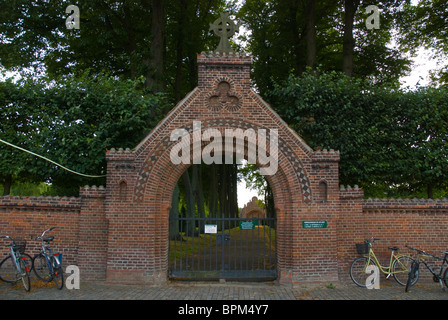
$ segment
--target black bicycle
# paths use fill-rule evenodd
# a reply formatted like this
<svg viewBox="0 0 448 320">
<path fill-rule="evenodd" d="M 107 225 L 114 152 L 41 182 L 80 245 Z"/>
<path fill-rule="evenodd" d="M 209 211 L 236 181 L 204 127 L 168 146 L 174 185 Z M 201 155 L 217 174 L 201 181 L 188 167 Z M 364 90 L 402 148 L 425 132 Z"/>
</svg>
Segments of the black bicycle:
<svg viewBox="0 0 448 320">
<path fill-rule="evenodd" d="M 50 247 L 50 243 L 54 240 L 53 236 L 48 237 L 44 237 L 47 232 L 51 231 L 57 227 L 53 227 L 44 231 L 41 236 L 36 237 L 31 239 L 40 240 L 41 242 L 41 251 L 33 257 L 33 268 L 34 272 L 39 279 L 45 282 L 49 282 L 54 281 L 58 289 L 62 289 L 63 285 L 63 277 L 64 279 L 62 264 L 62 254 L 56 253 L 55 255 L 52 251 Z"/>
<path fill-rule="evenodd" d="M 5 235 L 7 236 L 1 236 L 0 238 L 7 239 L 11 240 L 11 243 L 6 246 L 10 248 L 10 254 L 0 262 L 0 279 L 5 282 L 10 283 L 15 283 L 21 280 L 22 283 L 26 291 L 30 291 L 31 287 L 30 277 L 30 273 L 32 268 L 32 260 L 30 256 L 25 253 L 26 246 L 26 242 L 23 240 L 14 240 L 11 236 Z"/>
<path fill-rule="evenodd" d="M 419 249 L 416 249 L 410 246 L 405 246 L 417 252 L 416 257 L 412 263 L 408 277 L 407 283 L 405 287 L 405 292 L 409 292 L 408 291 L 414 279 L 419 276 L 420 268 L 420 263 L 423 263 L 433 276 L 433 281 L 440 284 L 442 290 L 446 291 L 443 284 L 448 288 L 448 251 L 441 251 L 444 255 L 444 257 L 439 257 L 431 254 Z M 442 262 L 439 273 L 436 273 L 433 269 L 425 260 L 428 259 L 433 259 L 442 260 Z M 444 272 L 445 263 L 447 267 Z"/>
</svg>

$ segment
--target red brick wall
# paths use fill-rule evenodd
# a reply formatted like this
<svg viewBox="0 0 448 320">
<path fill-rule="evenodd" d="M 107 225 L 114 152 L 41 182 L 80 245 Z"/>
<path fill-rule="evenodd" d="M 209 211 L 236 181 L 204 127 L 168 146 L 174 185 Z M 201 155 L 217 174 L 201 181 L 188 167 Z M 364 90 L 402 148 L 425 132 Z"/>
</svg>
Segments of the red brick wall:
<svg viewBox="0 0 448 320">
<path fill-rule="evenodd" d="M 379 253 L 385 264 L 390 253 L 387 247 L 392 246 L 396 246 L 400 247 L 400 252 L 405 253 L 414 253 L 405 247 L 406 244 L 439 256 L 441 250 L 448 250 L 448 199 L 439 200 L 423 199 L 367 199 L 363 201 L 363 210 L 365 229 L 365 235 L 380 238 L 374 245 L 375 252 Z M 424 267 L 422 274 L 428 278 L 430 274 Z"/>
<path fill-rule="evenodd" d="M 63 266 L 76 265 L 80 268 L 82 280 L 105 280 L 108 226 L 104 210 L 105 188 L 87 187 L 81 189 L 80 196 L 76 198 L 56 197 L 20 197 L 14 196 L 0 197 L 0 235 L 9 235 L 14 238 L 21 238 L 27 241 L 27 252 L 32 256 L 39 251 L 40 242 L 30 239 L 31 235 L 36 236 L 41 235 L 43 231 L 51 227 L 57 228 L 45 234 L 48 236 L 54 236 L 55 240 L 51 244 L 53 251 L 63 253 Z M 2 255 L 7 255 L 9 251 L 5 247 L 2 251 Z M 1 243 L 7 244 L 8 240 L 1 240 Z"/>
<path fill-rule="evenodd" d="M 81 206 L 80 198 L 38 197 L 26 197 L 8 196 L 6 197 L 0 197 L 0 235 L 9 235 L 14 238 L 21 238 L 26 240 L 27 244 L 27 248 L 26 252 L 32 255 L 38 252 L 40 242 L 36 240 L 31 240 L 29 236 L 40 236 L 43 231 L 51 227 L 57 227 L 46 235 L 55 237 L 52 247 L 63 254 L 64 265 L 74 264 L 78 265 L 79 231 L 79 221 Z M 8 248 L 2 247 L 1 252 L 5 255 L 9 252 Z M 8 240 L 2 239 L 0 243 L 4 244 L 8 244 Z"/>
<path fill-rule="evenodd" d="M 448 200 L 402 199 L 362 199 L 363 193 L 361 189 L 344 187 L 336 193 L 333 185 L 329 185 L 328 203 L 314 203 L 312 207 L 297 215 L 279 214 L 278 221 L 279 245 L 276 253 L 284 258 L 279 261 L 279 280 L 285 283 L 330 282 L 349 281 L 348 270 L 351 261 L 357 256 L 355 244 L 373 236 L 380 239 L 374 245 L 375 252 L 383 263 L 387 265 L 390 252 L 386 247 L 393 246 L 400 246 L 400 252 L 411 252 L 404 248 L 406 244 L 437 254 L 442 250 L 446 250 L 448 241 Z M 50 233 L 56 237 L 52 247 L 64 254 L 64 266 L 72 264 L 80 266 L 82 280 L 105 280 L 108 271 L 109 281 L 122 282 L 134 282 L 144 280 L 154 282 L 154 278 L 138 269 L 153 261 L 162 250 L 147 244 L 162 243 L 166 241 L 163 237 L 151 240 L 141 234 L 143 229 L 131 220 L 122 228 L 128 230 L 124 238 L 130 244 L 121 250 L 119 246 L 109 251 L 116 255 L 107 261 L 108 243 L 114 243 L 113 238 L 107 236 L 115 233 L 114 229 L 109 229 L 109 220 L 105 216 L 104 203 L 106 192 L 105 188 L 86 187 L 81 189 L 80 198 L 36 197 L 0 197 L 0 234 L 27 239 L 27 252 L 32 254 L 38 251 L 38 242 L 29 240 L 30 235 L 35 235 L 52 226 L 58 227 Z M 326 220 L 329 226 L 324 229 L 302 229 L 302 222 L 307 220 Z M 130 264 L 128 268 L 117 269 L 113 261 L 118 261 L 122 264 Z M 158 276 L 161 282 L 167 277 L 161 265 L 162 272 Z M 140 248 L 134 247 L 136 243 L 147 243 Z M 126 248 L 132 248 L 134 254 L 126 253 Z M 428 279 L 430 273 L 423 271 L 424 278 Z M 148 231 L 160 229 L 153 225 Z M 8 252 L 5 247 L 2 253 L 6 256 Z"/>
<path fill-rule="evenodd" d="M 355 245 L 373 237 L 381 239 L 375 242 L 373 246 L 375 253 L 383 265 L 388 265 L 390 257 L 389 246 L 398 246 L 401 253 L 413 254 L 413 252 L 405 247 L 407 245 L 427 251 L 436 255 L 440 255 L 440 250 L 448 250 L 448 199 L 433 200 L 429 199 L 362 199 L 363 193 L 361 189 L 344 188 L 341 192 L 341 213 L 338 225 L 338 256 L 340 280 L 349 280 L 348 270 L 351 262 L 357 255 Z M 429 273 L 425 269 L 422 273 L 428 277 Z"/>
<path fill-rule="evenodd" d="M 414 247 L 422 246 L 424 250 L 434 251 L 448 249 L 448 199 L 367 199 L 363 201 L 363 211 L 365 218 L 366 229 L 370 231 L 373 236 L 380 238 L 391 245 L 403 245 L 408 244 Z"/>
</svg>

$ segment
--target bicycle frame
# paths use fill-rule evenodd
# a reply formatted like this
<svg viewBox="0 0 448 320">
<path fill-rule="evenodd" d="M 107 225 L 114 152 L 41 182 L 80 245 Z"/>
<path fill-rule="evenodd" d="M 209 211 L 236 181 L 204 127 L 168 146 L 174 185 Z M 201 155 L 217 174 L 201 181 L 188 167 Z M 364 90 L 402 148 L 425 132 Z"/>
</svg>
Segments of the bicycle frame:
<svg viewBox="0 0 448 320">
<path fill-rule="evenodd" d="M 417 258 L 419 263 L 423 263 L 433 276 L 433 278 L 434 282 L 439 282 L 443 291 L 444 287 L 442 281 L 442 275 L 444 268 L 446 262 L 448 266 L 447 256 L 448 254 L 447 254 L 442 258 L 443 257 L 438 257 L 431 254 L 425 253 L 426 254 L 421 254 L 421 257 Z M 425 259 L 429 258 L 430 257 L 443 261 L 440 270 L 439 274 L 437 274 L 425 260 Z"/>
<path fill-rule="evenodd" d="M 9 236 L 2 236 L 2 238 L 9 239 L 12 241 L 12 244 L 8 245 L 8 246 L 10 250 L 10 254 L 14 263 L 14 265 L 17 271 L 22 275 L 23 273 L 23 271 L 20 265 L 19 260 L 21 260 L 26 261 L 26 257 L 22 257 L 20 253 L 18 251 L 14 250 L 14 248 L 16 245 L 15 240 L 13 239 Z M 24 271 L 28 272 L 30 271 L 28 266 L 26 266 L 26 270 Z"/>
<path fill-rule="evenodd" d="M 438 257 L 434 255 L 419 249 L 416 249 L 410 246 L 405 246 L 408 247 L 408 248 L 417 252 L 415 261 L 416 269 L 415 273 L 418 273 L 420 268 L 420 263 L 423 263 L 425 266 L 433 276 L 433 278 L 434 282 L 438 282 L 439 283 L 442 290 L 445 291 L 445 289 L 443 285 L 444 280 L 442 275 L 445 262 L 448 266 L 448 251 L 440 251 L 446 255 L 442 258 L 443 257 Z M 437 260 L 442 260 L 442 264 L 440 267 L 440 271 L 438 275 L 434 269 L 424 260 L 432 258 L 433 258 Z M 448 285 L 445 279 L 445 283 L 448 287 Z M 410 272 L 409 277 L 411 277 L 411 273 Z"/>
<path fill-rule="evenodd" d="M 12 246 L 10 246 L 10 253 L 15 266 L 18 273 L 23 276 L 24 272 L 28 272 L 30 271 L 29 266 L 25 265 L 26 269 L 27 270 L 22 270 L 19 261 L 20 260 L 26 261 L 26 257 L 21 257 L 20 253 L 19 253 L 15 251 L 14 250 Z"/>
<path fill-rule="evenodd" d="M 60 265 L 60 261 L 55 257 L 60 255 L 59 254 L 55 255 L 53 253 L 49 245 L 50 244 L 46 245 L 44 242 L 44 237 L 45 233 L 54 229 L 56 227 L 52 227 L 44 231 L 41 236 L 40 236 L 35 239 L 39 239 L 41 242 L 41 250 L 40 250 L 46 261 L 48 269 L 50 270 L 52 277 L 54 273 L 54 268 Z M 54 260 L 51 259 L 51 257 L 54 257 Z M 53 265 L 53 261 L 54 263 L 56 265 Z M 47 252 L 48 249 L 48 254 Z"/>
<path fill-rule="evenodd" d="M 375 262 L 378 268 L 383 274 L 387 274 L 387 278 L 388 278 L 395 273 L 405 272 L 400 270 L 401 271 L 393 272 L 392 270 L 394 261 L 399 259 L 399 258 L 407 255 L 399 254 L 395 254 L 395 250 L 392 250 L 390 257 L 389 266 L 382 266 L 375 254 L 371 246 L 369 246 L 369 252 L 368 257 L 369 261 L 372 260 Z"/>
<path fill-rule="evenodd" d="M 51 247 L 47 247 L 43 245 L 42 246 L 41 252 L 45 258 L 46 262 L 48 267 L 51 272 L 53 272 L 53 266 L 50 260 L 52 260 L 48 257 L 51 257 L 52 253 L 52 252 L 50 248 Z M 47 255 L 47 251 L 48 249 L 48 253 Z"/>
<path fill-rule="evenodd" d="M 11 245 L 10 248 L 10 254 L 11 256 L 17 271 L 20 273 L 22 272 L 18 259 L 18 258 L 15 251 L 13 249 Z"/>
</svg>

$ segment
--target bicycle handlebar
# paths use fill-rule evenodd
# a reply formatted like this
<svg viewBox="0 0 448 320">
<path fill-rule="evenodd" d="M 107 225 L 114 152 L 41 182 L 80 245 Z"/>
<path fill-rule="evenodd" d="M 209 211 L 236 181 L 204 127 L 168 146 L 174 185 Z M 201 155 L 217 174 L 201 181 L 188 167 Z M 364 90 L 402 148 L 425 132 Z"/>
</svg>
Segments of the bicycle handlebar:
<svg viewBox="0 0 448 320">
<path fill-rule="evenodd" d="M 13 245 L 11 246 L 16 246 L 15 240 L 11 237 L 8 235 L 4 235 L 6 236 L 0 236 L 0 238 L 5 239 L 10 239 L 12 242 L 12 244 L 7 245 L 7 247 Z"/>
<path fill-rule="evenodd" d="M 36 240 L 42 240 L 46 232 L 52 231 L 52 230 L 56 228 L 57 227 L 52 227 L 44 231 L 43 232 L 41 236 L 35 237 L 31 236 L 31 239 Z"/>
<path fill-rule="evenodd" d="M 420 254 L 433 257 L 434 258 L 438 259 L 443 260 L 444 258 L 436 256 L 432 254 L 426 252 L 422 250 L 414 248 L 408 245 L 404 245 L 408 248 L 412 250 L 416 251 Z"/>
<path fill-rule="evenodd" d="M 379 238 L 372 237 L 368 240 L 364 240 L 369 244 L 370 244 L 378 240 L 382 240 Z"/>
<path fill-rule="evenodd" d="M 42 239 L 46 232 L 47 232 L 51 231 L 57 227 L 52 227 L 44 231 L 40 237 L 41 237 Z"/>
</svg>

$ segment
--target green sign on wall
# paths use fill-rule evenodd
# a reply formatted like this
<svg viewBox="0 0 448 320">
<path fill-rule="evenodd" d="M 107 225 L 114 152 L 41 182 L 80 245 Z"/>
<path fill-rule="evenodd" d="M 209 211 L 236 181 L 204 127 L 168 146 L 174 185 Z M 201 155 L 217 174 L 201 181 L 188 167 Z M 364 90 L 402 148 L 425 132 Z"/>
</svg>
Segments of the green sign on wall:
<svg viewBox="0 0 448 320">
<path fill-rule="evenodd" d="M 243 230 L 254 229 L 257 224 L 258 226 L 258 220 L 251 220 L 249 221 L 240 221 L 239 224 L 240 229 Z"/>
<path fill-rule="evenodd" d="M 327 221 L 323 220 L 324 221 L 320 220 L 321 221 L 302 221 L 302 227 L 305 229 L 318 229 L 327 228 Z"/>
</svg>

